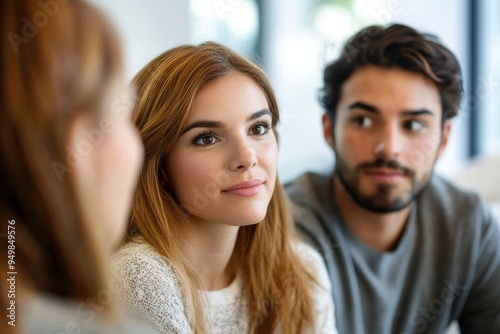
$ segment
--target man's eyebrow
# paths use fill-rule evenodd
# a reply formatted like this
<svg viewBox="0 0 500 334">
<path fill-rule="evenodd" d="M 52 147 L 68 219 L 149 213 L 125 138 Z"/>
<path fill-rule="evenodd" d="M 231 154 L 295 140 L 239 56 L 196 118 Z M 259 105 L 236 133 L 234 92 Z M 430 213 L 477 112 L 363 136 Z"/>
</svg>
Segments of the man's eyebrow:
<svg viewBox="0 0 500 334">
<path fill-rule="evenodd" d="M 247 122 L 257 119 L 265 115 L 267 115 L 271 116 L 271 118 L 273 117 L 272 113 L 267 109 L 263 109 L 261 110 L 256 112 L 251 115 L 247 118 Z"/>
<path fill-rule="evenodd" d="M 423 109 L 413 110 L 409 110 L 403 111 L 403 114 L 406 116 L 411 116 L 426 115 L 435 116 L 435 113 L 428 109 L 424 108 Z"/>
<path fill-rule="evenodd" d="M 373 113 L 378 114 L 380 113 L 379 109 L 372 105 L 362 102 L 356 102 L 347 107 L 350 109 L 355 109 L 355 108 L 364 110 Z M 435 113 L 428 109 L 424 108 L 420 109 L 414 110 L 405 110 L 401 113 L 405 116 L 413 116 L 426 115 L 435 116 Z"/>
<path fill-rule="evenodd" d="M 220 128 L 224 126 L 225 125 L 221 122 L 217 121 L 203 120 L 199 120 L 201 121 L 196 121 L 190 124 L 183 130 L 182 134 L 184 134 L 194 128 L 200 127 L 215 128 Z"/>
<path fill-rule="evenodd" d="M 349 105 L 348 109 L 362 109 L 369 112 L 378 114 L 380 113 L 378 109 L 375 106 L 367 104 L 363 102 L 359 102 L 359 101 Z"/>
</svg>

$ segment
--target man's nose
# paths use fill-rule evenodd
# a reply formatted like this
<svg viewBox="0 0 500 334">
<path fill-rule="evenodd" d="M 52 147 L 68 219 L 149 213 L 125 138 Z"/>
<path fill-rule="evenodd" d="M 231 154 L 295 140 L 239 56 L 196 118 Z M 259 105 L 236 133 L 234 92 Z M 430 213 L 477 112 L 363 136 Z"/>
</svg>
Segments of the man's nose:
<svg viewBox="0 0 500 334">
<path fill-rule="evenodd" d="M 374 148 L 374 153 L 376 157 L 381 158 L 385 160 L 392 160 L 396 159 L 400 156 L 403 144 L 404 144 L 404 138 L 402 135 L 402 130 L 395 124 L 387 124 L 381 129 L 379 134 L 376 139 L 377 141 Z"/>
</svg>

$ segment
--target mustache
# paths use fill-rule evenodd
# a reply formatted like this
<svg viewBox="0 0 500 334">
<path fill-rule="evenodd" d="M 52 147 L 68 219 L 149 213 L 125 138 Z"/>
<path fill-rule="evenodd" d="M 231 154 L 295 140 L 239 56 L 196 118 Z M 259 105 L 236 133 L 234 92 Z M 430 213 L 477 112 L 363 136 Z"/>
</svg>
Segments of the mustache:
<svg viewBox="0 0 500 334">
<path fill-rule="evenodd" d="M 363 169 L 378 168 L 387 168 L 392 169 L 398 172 L 408 176 L 414 176 L 415 172 L 411 169 L 402 165 L 396 160 L 387 160 L 380 158 L 373 161 L 360 164 L 357 168 L 359 170 Z"/>
</svg>

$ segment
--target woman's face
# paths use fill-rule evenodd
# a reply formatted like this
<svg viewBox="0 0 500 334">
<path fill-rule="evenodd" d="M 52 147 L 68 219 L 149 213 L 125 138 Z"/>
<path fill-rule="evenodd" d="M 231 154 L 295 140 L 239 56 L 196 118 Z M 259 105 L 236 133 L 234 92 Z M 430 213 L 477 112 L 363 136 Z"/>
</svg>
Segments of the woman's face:
<svg viewBox="0 0 500 334">
<path fill-rule="evenodd" d="M 135 100 L 135 94 L 122 86 L 117 87 L 110 95 L 110 99 L 104 104 L 106 110 L 97 123 L 88 118 L 76 122 L 77 126 L 73 130 L 72 143 L 73 151 L 77 156 L 78 165 L 74 168 L 79 189 L 82 194 L 84 210 L 90 213 L 92 220 L 97 220 L 97 227 L 101 235 L 110 246 L 116 245 L 122 239 L 127 223 L 134 194 L 143 160 L 144 150 L 139 136 L 131 121 L 131 113 Z"/>
<path fill-rule="evenodd" d="M 240 226 L 258 223 L 265 217 L 270 200 L 273 193 L 276 180 L 277 156 L 277 143 L 272 127 L 272 116 L 264 92 L 248 77 L 239 73 L 231 73 L 203 88 L 195 97 L 193 109 L 186 128 L 170 154 L 167 167 L 170 185 L 183 209 L 197 218 L 205 221 L 236 226 Z"/>
</svg>

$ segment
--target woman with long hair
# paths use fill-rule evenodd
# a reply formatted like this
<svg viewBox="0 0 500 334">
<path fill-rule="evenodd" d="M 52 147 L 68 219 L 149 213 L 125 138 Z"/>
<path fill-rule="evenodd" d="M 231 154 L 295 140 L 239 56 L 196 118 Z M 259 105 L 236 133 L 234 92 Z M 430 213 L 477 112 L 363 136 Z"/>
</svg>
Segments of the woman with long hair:
<svg viewBox="0 0 500 334">
<path fill-rule="evenodd" d="M 0 190 L 1 248 L 1 294 L 2 314 L 0 333 L 17 332 L 28 333 L 65 332 L 93 328 L 95 332 L 105 332 L 97 323 L 112 323 L 116 313 L 107 273 L 111 253 L 123 237 L 143 157 L 143 147 L 130 119 L 133 102 L 120 92 L 125 88 L 122 73 L 122 53 L 115 31 L 101 13 L 83 1 L 53 1 L 17 0 L 0 2 L 0 46 L 0 173 L 2 180 Z"/>
<path fill-rule="evenodd" d="M 145 148 L 145 159 L 133 205 L 131 222 L 128 232 L 129 240 L 115 256 L 115 269 L 123 295 L 130 308 L 158 331 L 169 333 L 336 333 L 333 316 L 333 302 L 329 296 L 330 284 L 320 255 L 298 240 L 286 206 L 284 194 L 277 177 L 277 139 L 276 126 L 279 120 L 279 112 L 275 96 L 264 72 L 251 62 L 222 45 L 208 42 L 197 46 L 181 46 L 163 53 L 144 67 L 133 80 L 138 96 L 133 118 Z"/>
</svg>

